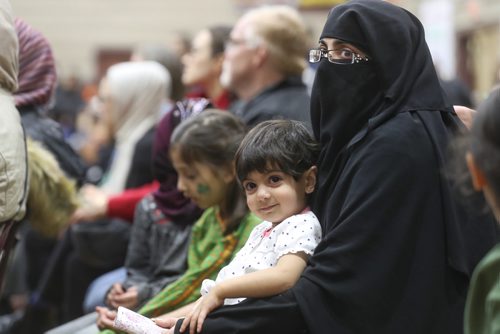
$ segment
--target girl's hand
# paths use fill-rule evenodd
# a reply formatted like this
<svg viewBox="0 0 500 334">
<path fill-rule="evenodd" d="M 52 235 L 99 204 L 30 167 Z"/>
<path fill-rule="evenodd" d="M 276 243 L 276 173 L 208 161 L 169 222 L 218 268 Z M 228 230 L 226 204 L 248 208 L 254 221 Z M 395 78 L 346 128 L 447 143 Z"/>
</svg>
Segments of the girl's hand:
<svg viewBox="0 0 500 334">
<path fill-rule="evenodd" d="M 190 330 L 190 334 L 201 332 L 202 326 L 205 319 L 208 314 L 212 311 L 223 305 L 225 299 L 219 296 L 218 297 L 216 290 L 215 286 L 208 294 L 200 298 L 197 302 L 192 311 L 184 320 L 179 332 L 183 333 L 189 324 Z"/>
<path fill-rule="evenodd" d="M 96 322 L 97 325 L 100 330 L 109 329 L 113 329 L 114 321 L 116 317 L 116 312 L 112 311 L 105 307 L 98 307 L 100 306 L 96 307 L 96 311 L 98 314 L 98 318 Z"/>
<path fill-rule="evenodd" d="M 135 308 L 138 304 L 138 292 L 136 287 L 132 286 L 125 291 L 120 292 L 122 293 L 117 293 L 109 296 L 109 300 L 110 304 L 111 305 L 115 308 L 117 308 L 121 306 L 131 309 Z"/>
<path fill-rule="evenodd" d="M 124 293 L 125 291 L 121 283 L 115 283 L 109 291 L 107 295 L 106 296 L 106 301 L 105 299 L 106 304 L 112 307 L 114 307 L 114 305 L 112 305 L 112 303 L 115 297 Z"/>
</svg>

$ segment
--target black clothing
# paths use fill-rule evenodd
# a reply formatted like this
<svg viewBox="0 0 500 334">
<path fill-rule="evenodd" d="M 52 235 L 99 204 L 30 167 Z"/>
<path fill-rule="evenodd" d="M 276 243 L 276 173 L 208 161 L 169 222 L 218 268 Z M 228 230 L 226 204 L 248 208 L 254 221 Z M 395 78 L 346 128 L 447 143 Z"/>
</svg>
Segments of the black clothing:
<svg viewBox="0 0 500 334">
<path fill-rule="evenodd" d="M 58 123 L 47 117 L 42 115 L 38 108 L 34 106 L 27 106 L 23 107 L 19 107 L 22 123 L 27 136 L 40 143 L 54 155 L 60 166 L 67 176 L 75 180 L 80 186 L 84 181 L 86 167 L 83 161 L 80 157 L 65 140 L 63 132 L 61 127 Z"/>
<path fill-rule="evenodd" d="M 444 176 L 447 146 L 453 135 L 464 127 L 449 104 L 445 102 L 420 23 L 411 13 L 387 2 L 374 0 L 354 0 L 338 6 L 331 11 L 321 37 L 344 40 L 365 51 L 370 60 L 350 65 L 335 65 L 322 58 L 318 70 L 311 100 L 311 114 L 313 129 L 322 148 L 318 165 L 318 182 L 311 209 L 318 216 L 323 229 L 323 237 L 299 281 L 290 291 L 296 298 L 287 304 L 291 313 L 297 304 L 310 333 L 395 333 L 462 333 L 463 311 L 469 278 L 476 263 L 498 240 L 495 221 L 491 215 L 470 214 L 453 198 L 450 184 Z M 221 333 L 251 333 L 255 322 L 258 333 L 276 333 L 279 329 L 257 325 L 268 321 L 282 324 L 292 321 L 297 325 L 285 332 L 301 333 L 300 320 L 272 310 L 282 310 L 281 296 L 266 299 L 267 307 L 259 313 L 252 313 L 254 302 L 223 308 L 208 316 L 202 333 L 215 333 L 214 328 Z M 246 317 L 244 326 L 234 321 Z"/>
<path fill-rule="evenodd" d="M 238 103 L 234 104 L 234 114 L 241 118 L 247 126 L 252 127 L 263 121 L 273 119 L 290 119 L 304 122 L 310 130 L 311 125 L 309 110 L 310 99 L 306 87 L 300 77 L 290 77 L 266 89 L 246 103 Z"/>
</svg>

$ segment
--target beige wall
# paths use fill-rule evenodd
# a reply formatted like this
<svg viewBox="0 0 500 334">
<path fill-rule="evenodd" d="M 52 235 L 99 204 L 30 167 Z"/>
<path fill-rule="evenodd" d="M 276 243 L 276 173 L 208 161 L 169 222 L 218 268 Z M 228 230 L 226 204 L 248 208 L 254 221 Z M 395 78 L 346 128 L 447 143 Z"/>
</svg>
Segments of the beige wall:
<svg viewBox="0 0 500 334">
<path fill-rule="evenodd" d="M 184 30 L 193 33 L 208 25 L 220 23 L 233 24 L 241 13 L 234 0 L 183 0 L 179 1 L 167 0 L 64 0 L 11 0 L 14 12 L 44 34 L 52 44 L 61 77 L 74 73 L 85 79 L 93 78 L 96 70 L 95 63 L 96 52 L 101 48 L 132 48 L 139 43 L 148 42 L 169 42 L 175 31 Z M 326 19 L 327 11 L 309 11 L 304 13 L 304 17 L 316 35 Z"/>
</svg>

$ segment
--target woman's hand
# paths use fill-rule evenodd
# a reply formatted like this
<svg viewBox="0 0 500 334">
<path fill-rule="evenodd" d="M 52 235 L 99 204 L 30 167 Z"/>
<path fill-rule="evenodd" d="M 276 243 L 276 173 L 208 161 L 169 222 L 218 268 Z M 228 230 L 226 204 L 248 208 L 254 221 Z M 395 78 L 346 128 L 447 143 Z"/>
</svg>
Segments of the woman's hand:
<svg viewBox="0 0 500 334">
<path fill-rule="evenodd" d="M 72 217 L 71 222 L 73 223 L 81 221 L 92 221 L 106 216 L 108 201 L 108 194 L 99 188 L 93 185 L 87 184 L 82 187 L 79 192 L 80 200 L 81 204 L 74 213 Z"/>
<path fill-rule="evenodd" d="M 193 309 L 190 313 L 184 320 L 180 330 L 181 334 L 185 331 L 188 326 L 190 327 L 190 334 L 193 334 L 201 331 L 203 323 L 207 315 L 212 311 L 218 308 L 224 304 L 224 298 L 220 297 L 217 293 L 216 287 L 213 287 L 208 294 L 200 298 L 196 303 Z"/>
</svg>

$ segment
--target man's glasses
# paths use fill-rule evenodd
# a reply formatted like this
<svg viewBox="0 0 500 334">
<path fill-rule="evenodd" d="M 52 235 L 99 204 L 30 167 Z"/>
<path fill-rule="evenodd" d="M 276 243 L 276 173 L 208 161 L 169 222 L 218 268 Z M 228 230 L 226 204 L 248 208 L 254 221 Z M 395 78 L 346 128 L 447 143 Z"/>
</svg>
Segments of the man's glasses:
<svg viewBox="0 0 500 334">
<path fill-rule="evenodd" d="M 343 49 L 335 49 L 331 50 L 321 49 L 311 49 L 309 52 L 309 63 L 317 63 L 323 58 L 327 58 L 329 62 L 336 64 L 351 64 L 358 63 L 361 61 L 369 61 L 369 58 L 361 55 L 350 50 L 345 48 Z"/>
</svg>

